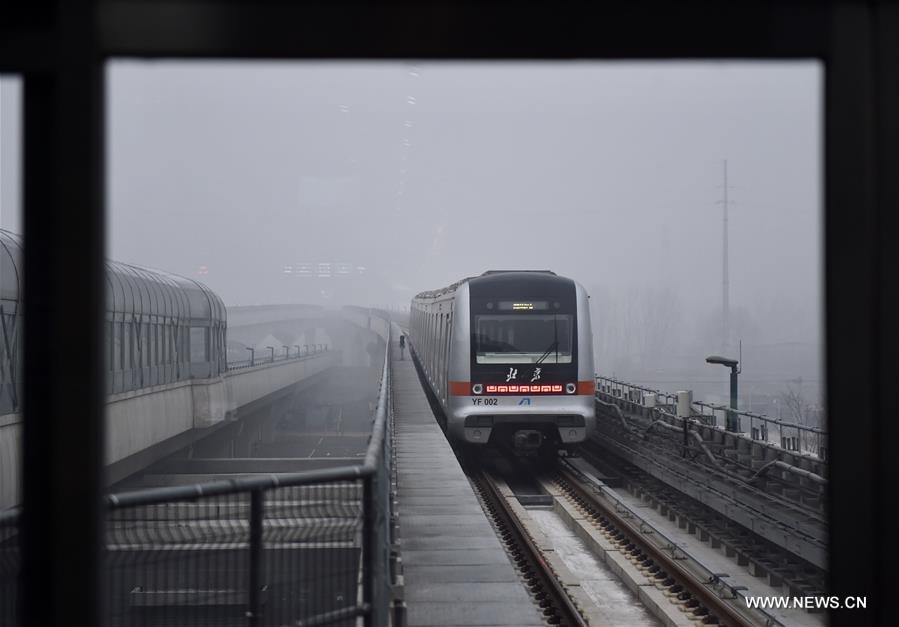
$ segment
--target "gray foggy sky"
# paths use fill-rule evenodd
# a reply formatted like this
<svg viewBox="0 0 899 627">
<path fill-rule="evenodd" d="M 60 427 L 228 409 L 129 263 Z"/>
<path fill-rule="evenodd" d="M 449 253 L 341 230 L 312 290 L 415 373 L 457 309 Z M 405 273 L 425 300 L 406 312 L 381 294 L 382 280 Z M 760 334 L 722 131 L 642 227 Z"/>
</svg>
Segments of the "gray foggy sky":
<svg viewBox="0 0 899 627">
<path fill-rule="evenodd" d="M 120 61 L 109 67 L 109 254 L 113 258 L 201 278 L 230 304 L 307 301 L 406 304 L 412 295 L 488 269 L 550 268 L 608 296 L 675 290 L 685 334 L 706 323 L 721 305 L 721 159 L 728 158 L 731 184 L 731 304 L 768 342 L 818 341 L 821 304 L 821 72 L 817 63 L 229 63 Z M 365 275 L 326 279 L 299 278 L 283 274 L 284 266 L 319 261 L 366 267 Z M 4 192 L 3 226 L 17 231 L 18 221 Z"/>
</svg>

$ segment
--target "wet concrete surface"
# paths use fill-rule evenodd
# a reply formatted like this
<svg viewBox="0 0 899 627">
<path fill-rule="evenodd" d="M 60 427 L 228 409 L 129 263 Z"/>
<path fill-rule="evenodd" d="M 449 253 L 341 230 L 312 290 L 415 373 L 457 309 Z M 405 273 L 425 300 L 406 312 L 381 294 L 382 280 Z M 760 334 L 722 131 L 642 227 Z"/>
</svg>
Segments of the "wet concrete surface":
<svg viewBox="0 0 899 627">
<path fill-rule="evenodd" d="M 533 508 L 528 512 L 551 542 L 555 551 L 569 569 L 580 581 L 581 586 L 596 605 L 606 624 L 624 627 L 640 627 L 660 624 L 608 567 L 589 550 L 585 544 L 562 520 L 557 513 L 550 509 Z"/>
</svg>

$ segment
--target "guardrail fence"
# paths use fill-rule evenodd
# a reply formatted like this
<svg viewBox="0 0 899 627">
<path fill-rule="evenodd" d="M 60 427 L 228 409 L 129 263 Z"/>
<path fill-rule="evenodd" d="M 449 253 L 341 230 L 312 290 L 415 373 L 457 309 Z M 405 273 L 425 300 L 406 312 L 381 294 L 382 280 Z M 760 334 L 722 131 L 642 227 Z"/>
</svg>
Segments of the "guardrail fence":
<svg viewBox="0 0 899 627">
<path fill-rule="evenodd" d="M 360 578 L 367 576 L 372 562 L 364 562 L 366 485 L 370 477 L 353 476 L 343 470 L 315 475 L 257 479 L 133 493 L 110 497 L 107 527 L 107 558 L 108 625 L 291 625 L 352 624 L 352 619 L 371 611 L 371 601 L 357 594 Z"/>
<path fill-rule="evenodd" d="M 257 355 L 255 350 L 247 349 L 250 353 L 249 358 L 227 361 L 227 370 L 237 370 L 271 363 L 307 359 L 329 351 L 331 347 L 327 344 L 305 344 L 292 347 L 282 347 L 279 351 L 272 347 L 270 351 L 264 351 Z"/>
<path fill-rule="evenodd" d="M 787 451 L 812 455 L 822 460 L 826 460 L 827 438 L 826 430 L 809 425 L 805 425 L 743 410 L 734 410 L 725 405 L 688 400 L 689 419 L 706 426 L 722 428 L 726 423 L 725 417 L 729 412 L 735 414 L 742 430 L 752 440 L 775 445 Z M 597 394 L 631 403 L 636 407 L 654 411 L 674 421 L 685 417 L 678 412 L 678 394 L 661 391 L 608 377 L 597 376 Z"/>
<path fill-rule="evenodd" d="M 107 496 L 106 554 L 107 626 L 275 626 L 310 627 L 314 625 L 387 625 L 390 608 L 390 481 L 391 439 L 386 432 L 390 427 L 390 325 L 373 428 L 363 465 L 136 491 Z M 14 510 L 0 513 L 0 625 L 18 624 L 20 513 Z"/>
</svg>

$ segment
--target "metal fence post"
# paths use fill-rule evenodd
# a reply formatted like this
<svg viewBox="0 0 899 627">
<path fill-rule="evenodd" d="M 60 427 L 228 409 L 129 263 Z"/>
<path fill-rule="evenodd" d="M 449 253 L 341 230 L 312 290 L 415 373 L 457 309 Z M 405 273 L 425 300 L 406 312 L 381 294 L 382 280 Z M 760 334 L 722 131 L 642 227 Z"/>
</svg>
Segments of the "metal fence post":
<svg viewBox="0 0 899 627">
<path fill-rule="evenodd" d="M 384 429 L 385 434 L 383 439 L 377 473 L 375 477 L 377 488 L 375 495 L 378 501 L 376 510 L 377 518 L 374 533 L 378 539 L 374 549 L 378 552 L 375 560 L 377 569 L 376 574 L 375 622 L 377 626 L 387 625 L 389 620 L 391 589 L 390 564 L 391 540 L 390 535 L 390 475 L 389 471 L 390 457 L 390 445 L 389 408 L 388 406 Z"/>
<path fill-rule="evenodd" d="M 363 604 L 367 607 L 363 622 L 366 627 L 371 627 L 375 624 L 374 595 L 374 564 L 375 548 L 373 544 L 376 539 L 375 522 L 375 511 L 374 474 L 368 474 L 363 479 L 363 522 L 362 545 L 363 577 Z"/>
<path fill-rule="evenodd" d="M 263 522 L 264 494 L 263 490 L 258 489 L 251 491 L 249 540 L 249 565 L 248 616 L 250 626 L 255 627 L 260 624 L 260 618 L 261 610 L 260 603 L 263 536 L 262 532 Z"/>
</svg>

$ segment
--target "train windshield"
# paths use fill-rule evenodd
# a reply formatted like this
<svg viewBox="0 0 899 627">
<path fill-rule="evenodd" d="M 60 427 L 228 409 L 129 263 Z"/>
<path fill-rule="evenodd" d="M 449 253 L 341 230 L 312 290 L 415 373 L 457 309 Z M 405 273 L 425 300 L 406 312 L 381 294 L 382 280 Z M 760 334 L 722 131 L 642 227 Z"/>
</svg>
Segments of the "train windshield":
<svg viewBox="0 0 899 627">
<path fill-rule="evenodd" d="M 572 363 L 572 314 L 492 314 L 475 316 L 474 346 L 476 355 L 476 362 L 480 364 L 507 363 Z"/>
</svg>

